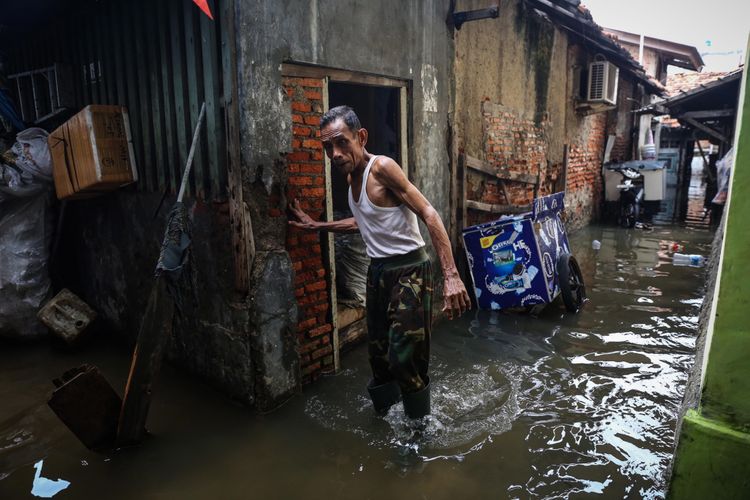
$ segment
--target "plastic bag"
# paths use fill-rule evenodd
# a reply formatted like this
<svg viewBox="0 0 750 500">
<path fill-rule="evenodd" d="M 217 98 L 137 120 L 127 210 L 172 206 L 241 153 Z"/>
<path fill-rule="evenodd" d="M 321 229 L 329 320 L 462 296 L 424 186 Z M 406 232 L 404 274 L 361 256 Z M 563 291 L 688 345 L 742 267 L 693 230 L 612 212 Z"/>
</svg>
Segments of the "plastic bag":
<svg viewBox="0 0 750 500">
<path fill-rule="evenodd" d="M 717 173 L 717 193 L 711 202 L 718 205 L 724 205 L 727 199 L 729 186 L 729 182 L 734 159 L 733 147 L 732 149 L 731 147 L 724 157 L 716 163 Z"/>
<path fill-rule="evenodd" d="M 28 129 L 18 134 L 17 141 L 9 152 L 0 157 L 0 337 L 27 339 L 45 335 L 46 330 L 36 317 L 37 311 L 49 297 L 50 287 L 48 264 L 54 221 L 52 202 L 51 164 L 49 150 L 46 144 L 46 132 L 40 129 Z"/>
<path fill-rule="evenodd" d="M 340 306 L 359 307 L 364 307 L 366 299 L 366 290 L 367 272 L 370 260 L 366 253 L 366 249 L 364 241 L 359 233 L 349 233 L 347 234 L 336 234 L 334 239 L 337 297 Z M 336 213 L 334 219 L 349 217 L 352 215 Z"/>
</svg>

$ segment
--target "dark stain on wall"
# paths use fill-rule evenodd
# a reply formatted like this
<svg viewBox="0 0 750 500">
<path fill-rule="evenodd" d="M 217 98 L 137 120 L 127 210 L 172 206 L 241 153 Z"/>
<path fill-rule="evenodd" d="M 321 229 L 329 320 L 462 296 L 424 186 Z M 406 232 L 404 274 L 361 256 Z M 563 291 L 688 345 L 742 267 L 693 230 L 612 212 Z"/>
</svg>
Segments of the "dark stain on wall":
<svg viewBox="0 0 750 500">
<path fill-rule="evenodd" d="M 539 126 L 545 118 L 547 106 L 552 53 L 554 42 L 555 30 L 553 25 L 528 8 L 523 2 L 519 2 L 514 20 L 514 26 L 519 39 L 523 39 L 526 53 L 526 60 L 530 62 L 527 67 L 527 79 L 531 79 L 533 74 L 535 93 L 535 123 Z"/>
</svg>

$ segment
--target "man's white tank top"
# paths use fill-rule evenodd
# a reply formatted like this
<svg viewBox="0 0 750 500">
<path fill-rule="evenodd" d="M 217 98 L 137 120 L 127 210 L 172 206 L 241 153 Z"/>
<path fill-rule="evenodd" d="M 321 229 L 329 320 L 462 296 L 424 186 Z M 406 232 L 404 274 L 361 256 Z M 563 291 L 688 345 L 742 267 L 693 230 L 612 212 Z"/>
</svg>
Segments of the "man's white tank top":
<svg viewBox="0 0 750 500">
<path fill-rule="evenodd" d="M 380 207 L 373 204 L 369 199 L 366 187 L 371 167 L 378 156 L 373 156 L 369 161 L 364 171 L 361 190 L 358 203 L 354 201 L 350 185 L 348 192 L 348 202 L 366 245 L 368 256 L 372 258 L 381 258 L 402 255 L 423 247 L 425 243 L 419 231 L 417 218 L 416 214 L 404 204 L 394 207 Z"/>
</svg>

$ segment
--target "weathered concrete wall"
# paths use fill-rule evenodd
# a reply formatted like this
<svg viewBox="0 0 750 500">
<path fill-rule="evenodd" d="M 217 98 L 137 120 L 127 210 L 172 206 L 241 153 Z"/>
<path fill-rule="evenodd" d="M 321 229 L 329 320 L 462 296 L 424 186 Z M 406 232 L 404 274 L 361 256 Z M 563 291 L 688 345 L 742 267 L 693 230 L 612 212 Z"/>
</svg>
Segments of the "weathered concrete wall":
<svg viewBox="0 0 750 500">
<path fill-rule="evenodd" d="M 620 79 L 618 91 L 617 111 L 608 113 L 607 133 L 616 136 L 612 150 L 610 154 L 610 161 L 615 162 L 620 162 L 633 159 L 633 131 L 635 123 L 633 111 L 639 107 L 640 101 L 635 97 L 637 93 L 637 89 L 635 84 L 629 81 Z"/>
<path fill-rule="evenodd" d="M 166 217 L 175 199 L 169 196 L 155 218 L 154 213 L 159 206 L 161 193 L 147 194 L 124 190 L 91 200 L 68 203 L 58 268 L 64 282 L 96 309 L 100 316 L 99 335 L 124 334 L 131 343 L 135 342 L 151 288 L 154 283 L 153 271 L 156 265 L 166 225 Z M 174 362 L 205 378 L 233 397 L 249 404 L 255 403 L 253 349 L 249 335 L 247 311 L 234 303 L 238 299 L 233 294 L 233 263 L 230 248 L 229 222 L 226 205 L 198 203 L 192 211 L 192 261 L 187 272 L 187 286 L 182 288 L 183 314 L 175 320 L 168 356 Z"/>
<path fill-rule="evenodd" d="M 255 301 L 250 308 L 258 309 L 257 300 L 269 291 L 269 284 L 263 277 L 263 255 L 272 252 L 285 253 L 287 225 L 284 207 L 290 173 L 288 153 L 292 153 L 293 127 L 291 103 L 282 83 L 281 63 L 288 62 L 307 64 L 386 76 L 410 81 L 410 176 L 447 222 L 450 180 L 448 145 L 448 120 L 453 96 L 451 74 L 453 54 L 452 40 L 445 24 L 449 3 L 441 0 L 406 2 L 399 0 L 265 0 L 253 2 L 237 2 L 239 73 L 243 178 L 245 194 L 251 209 L 259 258 L 255 265 L 255 274 L 261 278 L 252 284 Z M 283 350 L 283 359 L 296 359 L 297 355 L 290 347 L 295 334 L 296 319 L 272 328 L 254 329 L 253 334 L 265 339 L 269 347 L 268 356 Z M 294 298 L 295 291 L 293 283 L 282 295 Z M 283 367 L 279 374 L 295 372 L 295 366 Z M 290 378 L 287 389 L 292 392 L 297 387 Z M 292 278 L 292 266 L 282 271 Z"/>
<path fill-rule="evenodd" d="M 500 3 L 499 18 L 466 23 L 455 35 L 456 53 L 455 71 L 456 91 L 454 142 L 456 154 L 460 151 L 510 169 L 535 175 L 540 171 L 542 180 L 541 193 L 563 188 L 560 181 L 565 144 L 569 147 L 566 204 L 571 229 L 585 224 L 597 216 L 601 193 L 601 164 L 608 131 L 607 112 L 585 115 L 576 109 L 576 68 L 584 67 L 594 56 L 572 41 L 568 34 L 517 1 Z M 512 204 L 523 204 L 529 201 L 531 189 L 511 189 Z M 458 5 L 462 11 L 486 7 L 482 0 L 465 0 Z M 615 120 L 609 133 L 629 135 L 627 122 Z M 488 202 L 493 193 L 488 181 L 484 187 Z M 632 86 L 624 89 L 622 93 L 633 90 Z"/>
</svg>

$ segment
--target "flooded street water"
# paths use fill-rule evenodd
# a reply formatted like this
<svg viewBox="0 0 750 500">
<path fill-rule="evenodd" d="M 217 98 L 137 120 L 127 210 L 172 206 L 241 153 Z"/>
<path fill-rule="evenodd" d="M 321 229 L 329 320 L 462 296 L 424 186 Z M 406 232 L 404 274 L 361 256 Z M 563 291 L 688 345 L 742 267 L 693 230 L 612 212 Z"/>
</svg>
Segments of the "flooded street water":
<svg viewBox="0 0 750 500">
<path fill-rule="evenodd" d="M 651 231 L 621 229 L 613 226 L 592 226 L 571 235 L 571 243 L 584 275 L 590 300 L 578 315 L 568 313 L 556 302 L 536 317 L 472 311 L 456 322 L 438 324 L 432 336 L 433 414 L 422 431 L 413 431 L 398 404 L 385 418 L 374 415 L 364 391 L 369 374 L 365 345 L 342 357 L 342 373 L 320 380 L 272 414 L 258 417 L 181 372 L 165 367 L 156 390 L 148 426 L 153 436 L 141 447 L 103 455 L 86 450 L 45 406 L 53 377 L 82 362 L 96 363 L 115 387 L 123 387 L 129 360 L 128 354 L 108 347 L 91 347 L 80 353 L 64 353 L 45 346 L 3 347 L 0 362 L 0 498 L 30 498 L 36 463 L 43 459 L 42 477 L 71 482 L 56 498 L 417 498 L 561 498 L 601 494 L 607 498 L 662 498 L 671 457 L 677 413 L 693 358 L 698 315 L 704 287 L 704 269 L 673 266 L 664 246 L 673 240 L 685 244 L 689 253 L 709 254 L 712 233 L 706 229 L 657 224 Z M 598 253 L 590 247 L 593 239 L 602 241 Z"/>
</svg>

